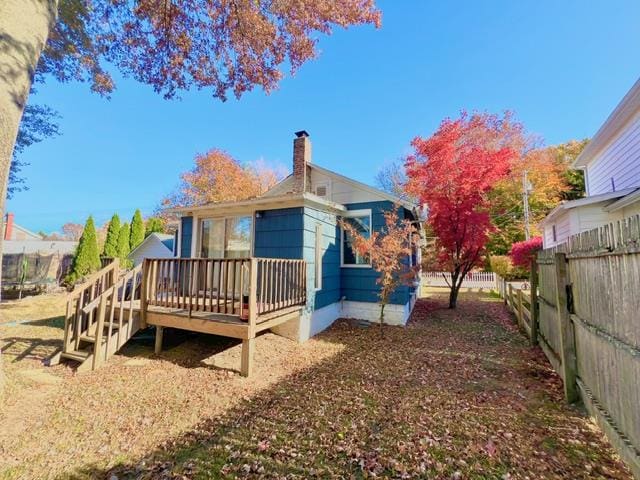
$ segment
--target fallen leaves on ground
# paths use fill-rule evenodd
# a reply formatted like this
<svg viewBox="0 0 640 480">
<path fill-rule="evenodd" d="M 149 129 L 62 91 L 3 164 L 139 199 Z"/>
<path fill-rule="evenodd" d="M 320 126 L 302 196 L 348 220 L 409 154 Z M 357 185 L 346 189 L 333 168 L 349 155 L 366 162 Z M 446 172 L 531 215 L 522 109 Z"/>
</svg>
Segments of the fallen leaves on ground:
<svg viewBox="0 0 640 480">
<path fill-rule="evenodd" d="M 302 346 L 273 335 L 262 338 L 256 349 L 256 374 L 250 379 L 204 365 L 201 360 L 228 345 L 228 340 L 203 336 L 176 337 L 159 359 L 150 355 L 152 341 L 132 344 L 100 371 L 86 375 L 74 375 L 64 366 L 48 369 L 65 380 L 47 385 L 50 397 L 39 412 L 23 412 L 23 419 L 32 426 L 9 439 L 0 435 L 0 460 L 7 478 L 43 478 L 59 476 L 78 478 L 477 478 L 527 479 L 542 478 L 631 478 L 598 431 L 579 409 L 563 404 L 561 383 L 539 350 L 529 347 L 500 302 L 491 302 L 487 296 L 464 295 L 455 311 L 446 309 L 444 298 L 420 299 L 406 328 L 386 327 L 382 336 L 377 326 L 366 328 L 349 321 L 340 322 Z M 147 363 L 128 364 L 133 358 L 150 357 Z"/>
</svg>

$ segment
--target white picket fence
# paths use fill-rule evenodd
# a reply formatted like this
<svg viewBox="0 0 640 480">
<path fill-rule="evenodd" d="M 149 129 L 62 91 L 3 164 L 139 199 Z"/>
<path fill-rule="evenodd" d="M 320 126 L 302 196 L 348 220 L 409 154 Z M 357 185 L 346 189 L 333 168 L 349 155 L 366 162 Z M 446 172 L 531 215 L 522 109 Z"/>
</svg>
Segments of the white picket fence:
<svg viewBox="0 0 640 480">
<path fill-rule="evenodd" d="M 494 272 L 469 272 L 465 277 L 461 288 L 471 288 L 496 289 L 496 276 Z M 423 286 L 440 287 L 447 287 L 451 285 L 451 274 L 448 272 L 440 272 L 431 271 L 427 272 L 423 272 Z"/>
</svg>

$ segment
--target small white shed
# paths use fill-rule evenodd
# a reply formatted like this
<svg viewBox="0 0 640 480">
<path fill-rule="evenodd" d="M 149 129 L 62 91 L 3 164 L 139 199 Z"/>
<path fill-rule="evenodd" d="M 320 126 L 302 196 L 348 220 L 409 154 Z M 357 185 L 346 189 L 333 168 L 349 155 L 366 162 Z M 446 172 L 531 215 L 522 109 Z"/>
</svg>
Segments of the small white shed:
<svg viewBox="0 0 640 480">
<path fill-rule="evenodd" d="M 135 249 L 131 251 L 128 257 L 134 264 L 134 266 L 140 265 L 145 258 L 170 258 L 174 257 L 174 235 L 157 233 L 153 233 L 146 237 Z"/>
</svg>

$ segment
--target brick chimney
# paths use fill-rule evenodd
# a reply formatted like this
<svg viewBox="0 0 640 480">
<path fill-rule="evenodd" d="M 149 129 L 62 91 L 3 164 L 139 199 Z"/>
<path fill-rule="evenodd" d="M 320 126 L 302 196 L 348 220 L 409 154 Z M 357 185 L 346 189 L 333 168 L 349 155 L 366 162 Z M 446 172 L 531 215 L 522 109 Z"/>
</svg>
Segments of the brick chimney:
<svg viewBox="0 0 640 480">
<path fill-rule="evenodd" d="M 311 162 L 311 143 L 308 132 L 302 130 L 295 133 L 296 137 L 293 143 L 293 174 L 294 182 L 293 193 L 302 193 L 310 191 L 310 173 L 309 165 Z"/>
<path fill-rule="evenodd" d="M 4 234 L 4 240 L 10 240 L 12 237 L 14 221 L 14 214 L 12 213 L 7 213 L 6 216 L 6 220 Z"/>
</svg>

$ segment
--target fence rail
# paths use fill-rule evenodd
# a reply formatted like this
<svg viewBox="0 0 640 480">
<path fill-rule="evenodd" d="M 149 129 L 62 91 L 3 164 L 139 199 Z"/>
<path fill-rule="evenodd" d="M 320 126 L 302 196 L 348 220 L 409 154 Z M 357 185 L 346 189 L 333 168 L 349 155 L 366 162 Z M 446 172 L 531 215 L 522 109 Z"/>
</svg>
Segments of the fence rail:
<svg viewBox="0 0 640 480">
<path fill-rule="evenodd" d="M 563 379 L 565 398 L 570 402 L 581 399 L 623 459 L 627 462 L 636 477 L 640 479 L 640 314 L 640 214 L 630 218 L 570 237 L 567 243 L 539 252 L 532 269 L 530 308 L 526 306 L 526 294 L 510 286 L 503 295 L 507 304 L 530 335 L 532 342 L 539 344 L 554 368 Z"/>
</svg>

